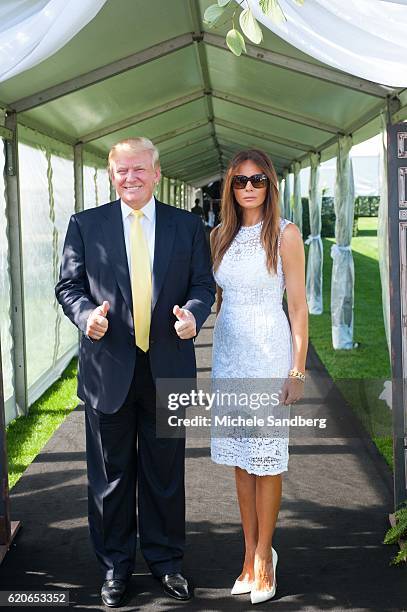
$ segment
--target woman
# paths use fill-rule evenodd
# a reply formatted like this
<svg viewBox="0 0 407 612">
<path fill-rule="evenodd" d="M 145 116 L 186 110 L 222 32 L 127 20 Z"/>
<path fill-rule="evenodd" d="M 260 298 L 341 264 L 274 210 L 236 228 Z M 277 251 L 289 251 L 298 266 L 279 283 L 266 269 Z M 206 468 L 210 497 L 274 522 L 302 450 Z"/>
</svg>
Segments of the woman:
<svg viewBox="0 0 407 612">
<path fill-rule="evenodd" d="M 239 152 L 230 163 L 224 182 L 221 210 L 221 222 L 210 235 L 214 273 L 217 284 L 217 317 L 214 332 L 213 355 L 213 379 L 267 379 L 276 383 L 280 378 L 280 407 L 292 405 L 302 397 L 308 336 L 307 317 L 308 312 L 305 295 L 305 268 L 303 242 L 298 228 L 289 221 L 280 218 L 277 177 L 272 162 L 264 152 L 256 149 Z M 272 598 L 275 594 L 277 554 L 271 545 L 280 505 L 282 486 L 282 472 L 287 471 L 288 457 L 288 437 L 212 437 L 211 441 L 211 455 L 214 462 L 234 466 L 237 491 L 245 543 L 245 553 L 242 570 L 232 590 L 232 594 L 251 593 L 251 603 L 259 603 Z M 282 307 L 284 288 L 286 289 L 291 330 Z"/>
</svg>

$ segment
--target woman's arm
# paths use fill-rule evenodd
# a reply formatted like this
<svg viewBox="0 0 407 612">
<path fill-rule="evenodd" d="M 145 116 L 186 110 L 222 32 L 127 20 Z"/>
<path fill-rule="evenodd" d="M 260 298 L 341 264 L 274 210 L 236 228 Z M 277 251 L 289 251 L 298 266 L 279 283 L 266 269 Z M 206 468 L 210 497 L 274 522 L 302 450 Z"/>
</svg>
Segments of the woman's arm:
<svg viewBox="0 0 407 612">
<path fill-rule="evenodd" d="M 302 238 L 298 228 L 293 224 L 289 224 L 283 232 L 281 239 L 280 251 L 286 287 L 288 310 L 291 327 L 293 343 L 293 368 L 298 370 L 304 373 L 308 343 L 308 308 L 306 300 L 305 281 L 305 256 Z"/>
<path fill-rule="evenodd" d="M 217 284 L 216 287 L 216 315 L 218 315 L 219 314 L 222 302 L 222 290 Z M 210 238 L 210 246 L 212 258 L 213 261 L 213 258 L 215 241 L 216 239 L 217 227 L 211 231 Z"/>
<path fill-rule="evenodd" d="M 305 258 L 303 242 L 299 229 L 293 224 L 289 224 L 283 232 L 281 239 L 280 252 L 286 287 L 288 310 L 291 328 L 293 347 L 293 369 L 299 370 L 300 372 L 305 373 L 305 368 L 308 345 L 308 308 L 306 300 L 305 279 Z M 301 390 L 303 383 L 295 379 L 291 379 L 297 383 L 292 390 L 296 389 Z"/>
<path fill-rule="evenodd" d="M 220 311 L 222 303 L 222 290 L 217 284 L 216 287 L 216 315 L 218 315 Z"/>
</svg>

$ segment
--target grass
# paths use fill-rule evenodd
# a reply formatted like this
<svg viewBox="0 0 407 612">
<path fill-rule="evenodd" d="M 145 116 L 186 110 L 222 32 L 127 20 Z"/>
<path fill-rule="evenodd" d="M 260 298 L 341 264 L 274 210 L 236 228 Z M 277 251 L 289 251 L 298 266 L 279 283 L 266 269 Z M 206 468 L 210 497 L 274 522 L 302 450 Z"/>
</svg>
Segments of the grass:
<svg viewBox="0 0 407 612">
<path fill-rule="evenodd" d="M 310 315 L 310 339 L 325 367 L 370 434 L 389 465 L 393 467 L 391 423 L 391 413 L 384 401 L 377 399 L 383 389 L 383 381 L 392 377 L 383 320 L 381 296 L 381 286 L 378 262 L 377 227 L 377 218 L 359 218 L 359 235 L 351 240 L 355 271 L 354 328 L 354 340 L 360 346 L 351 350 L 335 350 L 332 347 L 330 302 L 332 263 L 330 252 L 331 246 L 335 241 L 330 238 L 323 239 L 324 253 L 323 278 L 323 315 Z"/>
<path fill-rule="evenodd" d="M 73 359 L 62 375 L 31 407 L 27 416 L 18 418 L 10 423 L 7 429 L 7 439 L 9 482 L 9 488 L 13 487 L 27 468 L 61 424 L 69 413 L 79 403 L 76 394 L 76 382 L 77 360 Z"/>
<path fill-rule="evenodd" d="M 324 311 L 322 315 L 310 315 L 310 339 L 325 367 L 371 435 L 379 450 L 392 468 L 393 461 L 390 411 L 382 400 L 377 399 L 383 387 L 382 381 L 391 377 L 390 366 L 382 314 L 380 277 L 378 265 L 377 230 L 377 218 L 359 218 L 359 235 L 351 240 L 355 270 L 354 340 L 359 343 L 359 347 L 350 351 L 336 351 L 332 349 L 330 306 L 330 283 L 332 267 L 330 251 L 334 239 L 324 239 L 323 293 Z M 34 403 L 26 417 L 16 419 L 7 427 L 7 436 L 10 488 L 14 485 L 77 403 L 76 388 L 76 361 L 74 358 L 62 376 L 41 398 Z"/>
</svg>

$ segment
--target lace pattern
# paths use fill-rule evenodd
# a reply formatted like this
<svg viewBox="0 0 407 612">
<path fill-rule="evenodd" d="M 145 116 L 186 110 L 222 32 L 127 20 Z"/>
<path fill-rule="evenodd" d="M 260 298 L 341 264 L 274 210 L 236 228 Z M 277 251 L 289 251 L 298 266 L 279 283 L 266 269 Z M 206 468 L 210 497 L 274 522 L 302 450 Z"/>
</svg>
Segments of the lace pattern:
<svg viewBox="0 0 407 612">
<path fill-rule="evenodd" d="M 282 307 L 282 300 L 285 287 L 285 280 L 279 253 L 276 274 L 270 274 L 266 265 L 266 255 L 260 240 L 261 227 L 262 223 L 241 228 L 225 255 L 215 275 L 216 282 L 222 289 L 222 305 L 215 324 L 213 348 L 213 379 L 238 379 L 243 386 L 245 379 L 269 379 L 271 388 L 285 378 L 292 366 L 292 339 L 288 321 Z M 241 467 L 251 474 L 270 475 L 286 471 L 288 466 L 288 438 L 236 437 L 211 437 L 211 455 L 214 462 Z M 281 218 L 279 246 L 282 233 L 290 221 Z"/>
</svg>

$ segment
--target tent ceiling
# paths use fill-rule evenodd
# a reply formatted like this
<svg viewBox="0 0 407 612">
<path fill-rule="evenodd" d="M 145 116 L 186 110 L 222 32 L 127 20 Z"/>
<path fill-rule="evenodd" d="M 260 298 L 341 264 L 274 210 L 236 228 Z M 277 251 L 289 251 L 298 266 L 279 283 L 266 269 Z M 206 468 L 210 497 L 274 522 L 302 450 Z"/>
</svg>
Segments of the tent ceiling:
<svg viewBox="0 0 407 612">
<path fill-rule="evenodd" d="M 337 71 L 318 62 L 266 30 L 262 47 L 247 45 L 247 55 L 237 58 L 225 49 L 224 37 L 230 23 L 207 31 L 200 16 L 213 0 L 138 0 L 109 0 L 97 16 L 60 51 L 37 66 L 0 84 L 0 105 L 19 111 L 20 122 L 70 143 L 85 142 L 85 148 L 104 156 L 115 141 L 130 135 L 146 135 L 159 145 L 164 174 L 194 182 L 218 176 L 234 153 L 244 146 L 262 147 L 272 156 L 279 174 L 295 160 L 306 160 L 310 151 L 323 150 L 325 159 L 334 154 L 338 133 L 353 133 L 355 143 L 378 132 L 377 114 L 386 107 L 388 95 L 399 94 L 403 107 L 397 116 L 398 120 L 406 117 L 407 99 L 406 91 L 401 92 Z"/>
</svg>

